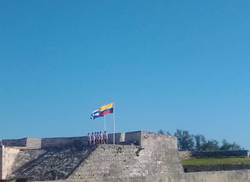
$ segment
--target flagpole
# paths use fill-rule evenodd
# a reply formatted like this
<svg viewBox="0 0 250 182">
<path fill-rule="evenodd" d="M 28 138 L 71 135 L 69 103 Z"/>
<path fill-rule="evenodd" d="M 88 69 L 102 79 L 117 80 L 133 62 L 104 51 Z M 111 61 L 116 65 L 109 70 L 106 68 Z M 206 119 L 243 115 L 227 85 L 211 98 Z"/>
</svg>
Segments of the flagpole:
<svg viewBox="0 0 250 182">
<path fill-rule="evenodd" d="M 113 103 L 113 111 L 114 109 L 113 114 L 113 143 L 115 146 L 115 112 L 116 108 L 115 107 L 115 103 Z"/>
<path fill-rule="evenodd" d="M 104 115 L 104 131 L 106 131 L 106 117 Z"/>
</svg>

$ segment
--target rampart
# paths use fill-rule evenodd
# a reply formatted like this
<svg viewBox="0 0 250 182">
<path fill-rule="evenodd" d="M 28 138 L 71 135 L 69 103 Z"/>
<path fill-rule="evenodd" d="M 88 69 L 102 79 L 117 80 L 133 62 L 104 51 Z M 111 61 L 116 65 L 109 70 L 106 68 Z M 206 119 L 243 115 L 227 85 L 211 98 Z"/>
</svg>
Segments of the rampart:
<svg viewBox="0 0 250 182">
<path fill-rule="evenodd" d="M 16 181 L 14 180 L 29 181 L 86 182 L 144 182 L 250 182 L 250 170 L 227 171 L 207 172 L 198 172 L 184 173 L 179 157 L 177 147 L 177 141 L 175 137 L 161 135 L 148 132 L 137 131 L 135 132 L 119 133 L 115 134 L 116 140 L 116 144 L 112 145 L 113 139 L 113 135 L 109 134 L 109 144 L 94 145 L 88 146 L 88 137 L 68 137 L 36 139 L 27 138 L 16 140 L 3 140 L 4 147 L 2 147 L 0 152 L 1 178 L 3 180 Z"/>
<path fill-rule="evenodd" d="M 87 136 L 83 136 L 81 137 L 65 137 L 45 138 L 40 139 L 36 138 L 32 138 L 12 139 L 8 139 L 2 140 L 2 144 L 5 146 L 19 148 L 37 149 L 56 148 L 65 146 L 76 145 L 88 145 L 88 138 Z M 119 143 L 126 144 L 132 144 L 139 145 L 141 144 L 142 136 L 142 132 L 140 131 L 133 131 L 135 132 L 119 133 L 115 133 L 115 138 L 116 144 L 121 144 Z M 113 143 L 113 134 L 108 134 L 108 143 L 111 144 Z M 121 136 L 125 135 L 125 137 L 124 138 Z"/>
<path fill-rule="evenodd" d="M 2 140 L 2 144 L 5 146 L 11 147 L 22 148 L 36 149 L 40 149 L 42 144 L 42 139 L 34 138 L 24 138 L 20 139 L 12 139 Z"/>
</svg>

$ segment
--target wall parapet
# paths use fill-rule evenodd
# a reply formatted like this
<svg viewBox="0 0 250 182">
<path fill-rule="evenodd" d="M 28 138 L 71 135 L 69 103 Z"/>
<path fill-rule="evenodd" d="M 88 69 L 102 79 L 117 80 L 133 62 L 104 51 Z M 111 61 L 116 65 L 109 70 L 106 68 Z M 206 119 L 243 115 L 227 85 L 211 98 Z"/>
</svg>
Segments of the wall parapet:
<svg viewBox="0 0 250 182">
<path fill-rule="evenodd" d="M 2 144 L 6 146 L 20 148 L 38 149 L 43 148 L 54 148 L 72 145 L 88 145 L 88 136 L 81 136 L 77 137 L 64 137 L 44 138 L 41 139 L 37 138 L 31 138 L 11 139 L 6 139 L 2 140 Z M 120 133 L 115 133 L 115 143 L 118 144 L 128 144 L 141 145 L 142 141 L 142 132 L 140 131 L 136 131 L 132 132 Z M 113 138 L 114 134 L 110 133 L 109 135 L 108 133 L 108 144 L 113 144 Z"/>
</svg>

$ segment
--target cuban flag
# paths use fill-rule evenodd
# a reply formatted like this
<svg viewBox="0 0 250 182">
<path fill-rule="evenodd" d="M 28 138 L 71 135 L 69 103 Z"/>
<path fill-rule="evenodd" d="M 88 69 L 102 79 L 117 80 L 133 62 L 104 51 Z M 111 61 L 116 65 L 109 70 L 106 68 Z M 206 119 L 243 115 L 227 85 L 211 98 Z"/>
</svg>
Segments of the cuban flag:
<svg viewBox="0 0 250 182">
<path fill-rule="evenodd" d="M 95 119 L 99 117 L 102 117 L 101 112 L 98 110 L 94 110 L 96 111 L 93 111 L 90 117 L 90 119 L 94 120 Z"/>
</svg>

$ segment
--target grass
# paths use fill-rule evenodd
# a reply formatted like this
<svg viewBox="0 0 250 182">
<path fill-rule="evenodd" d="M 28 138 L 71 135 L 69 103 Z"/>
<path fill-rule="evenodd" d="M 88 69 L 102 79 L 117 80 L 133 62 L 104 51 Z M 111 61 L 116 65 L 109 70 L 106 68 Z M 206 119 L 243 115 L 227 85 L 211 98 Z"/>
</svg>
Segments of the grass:
<svg viewBox="0 0 250 182">
<path fill-rule="evenodd" d="M 248 158 L 211 158 L 193 159 L 183 160 L 182 163 L 183 166 L 205 166 L 222 165 L 250 165 L 250 158 L 246 157 Z"/>
</svg>

